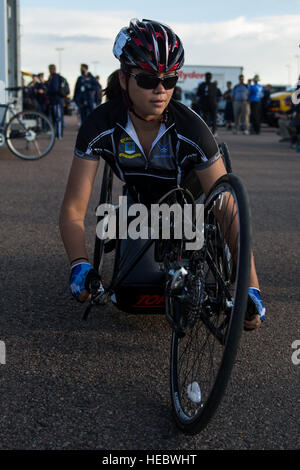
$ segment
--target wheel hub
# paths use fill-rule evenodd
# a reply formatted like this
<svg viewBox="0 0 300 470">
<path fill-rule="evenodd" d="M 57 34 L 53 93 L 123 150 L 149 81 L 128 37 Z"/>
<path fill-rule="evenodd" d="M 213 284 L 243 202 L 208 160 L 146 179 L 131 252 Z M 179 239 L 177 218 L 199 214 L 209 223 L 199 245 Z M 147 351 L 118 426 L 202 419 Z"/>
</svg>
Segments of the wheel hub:
<svg viewBox="0 0 300 470">
<path fill-rule="evenodd" d="M 26 133 L 26 140 L 30 142 L 35 140 L 36 134 L 33 130 L 28 130 Z"/>
<path fill-rule="evenodd" d="M 187 316 L 187 320 L 190 327 L 193 327 L 198 319 L 200 318 L 201 310 L 201 306 L 205 298 L 204 283 L 199 275 L 189 275 L 187 281 L 187 289 L 190 294 L 187 299 L 186 307 L 185 308 Z"/>
<path fill-rule="evenodd" d="M 5 144 L 5 138 L 4 134 L 0 133 L 0 147 L 4 146 Z"/>
</svg>

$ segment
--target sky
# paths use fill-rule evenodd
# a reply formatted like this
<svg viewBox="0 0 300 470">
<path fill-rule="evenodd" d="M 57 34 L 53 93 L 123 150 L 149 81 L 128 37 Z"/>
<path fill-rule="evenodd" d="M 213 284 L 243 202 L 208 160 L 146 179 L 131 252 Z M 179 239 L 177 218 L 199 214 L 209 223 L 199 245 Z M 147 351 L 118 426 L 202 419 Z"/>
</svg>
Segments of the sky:
<svg viewBox="0 0 300 470">
<path fill-rule="evenodd" d="M 101 84 L 105 85 L 107 76 L 119 66 L 112 53 L 112 48 L 115 37 L 121 28 L 128 25 L 131 18 L 148 18 L 158 20 L 171 26 L 182 40 L 185 48 L 185 65 L 230 65 L 243 66 L 246 79 L 258 73 L 262 83 L 285 84 L 295 84 L 300 73 L 300 0 L 251 0 L 251 2 L 236 0 L 180 0 L 151 0 L 146 7 L 145 2 L 117 0 L 106 2 L 99 0 L 20 0 L 21 46 L 21 69 L 36 73 L 41 72 L 48 73 L 48 64 L 54 62 L 73 87 L 79 72 L 80 63 L 88 63 L 92 73 L 101 75 Z"/>
</svg>

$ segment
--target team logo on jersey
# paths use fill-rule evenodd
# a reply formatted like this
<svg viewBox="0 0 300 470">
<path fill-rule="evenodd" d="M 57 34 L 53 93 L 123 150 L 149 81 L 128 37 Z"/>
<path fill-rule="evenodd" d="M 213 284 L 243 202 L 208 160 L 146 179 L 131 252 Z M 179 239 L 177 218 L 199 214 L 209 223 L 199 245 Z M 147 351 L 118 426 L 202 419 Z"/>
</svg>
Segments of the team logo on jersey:
<svg viewBox="0 0 300 470">
<path fill-rule="evenodd" d="M 159 143 L 158 144 L 159 150 L 163 153 L 167 153 L 169 150 L 169 146 L 168 144 L 164 145 L 163 145 Z"/>
<path fill-rule="evenodd" d="M 134 141 L 129 137 L 125 138 L 120 140 L 120 141 L 124 146 L 124 152 L 121 151 L 119 154 L 119 157 L 122 157 L 127 159 L 131 159 L 142 156 L 140 152 L 136 149 L 136 145 Z"/>
<path fill-rule="evenodd" d="M 135 153 L 135 143 L 131 141 L 132 142 L 125 142 L 125 153 L 129 155 L 131 155 Z"/>
<path fill-rule="evenodd" d="M 159 151 L 158 154 L 154 154 L 153 157 L 154 158 L 172 158 L 172 154 L 171 156 L 169 150 L 169 145 L 168 143 L 166 144 L 157 143 L 158 151 Z"/>
</svg>

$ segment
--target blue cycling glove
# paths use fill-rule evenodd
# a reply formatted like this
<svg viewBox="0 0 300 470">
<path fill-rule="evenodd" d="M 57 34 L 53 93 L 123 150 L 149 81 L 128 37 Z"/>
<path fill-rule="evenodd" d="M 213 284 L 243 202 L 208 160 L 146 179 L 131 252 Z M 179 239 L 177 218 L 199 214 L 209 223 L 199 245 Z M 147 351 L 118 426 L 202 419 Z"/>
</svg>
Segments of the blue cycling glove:
<svg viewBox="0 0 300 470">
<path fill-rule="evenodd" d="M 249 320 L 255 315 L 258 314 L 262 323 L 265 319 L 265 317 L 266 309 L 263 303 L 260 295 L 260 291 L 256 288 L 249 287 L 248 292 L 248 302 L 247 306 L 246 319 Z"/>
<path fill-rule="evenodd" d="M 92 278 L 96 279 L 100 279 L 97 273 L 91 264 L 86 262 L 82 262 L 75 265 L 71 267 L 70 282 L 70 287 L 72 294 L 77 301 L 81 291 L 85 289 L 89 291 L 88 281 Z"/>
</svg>

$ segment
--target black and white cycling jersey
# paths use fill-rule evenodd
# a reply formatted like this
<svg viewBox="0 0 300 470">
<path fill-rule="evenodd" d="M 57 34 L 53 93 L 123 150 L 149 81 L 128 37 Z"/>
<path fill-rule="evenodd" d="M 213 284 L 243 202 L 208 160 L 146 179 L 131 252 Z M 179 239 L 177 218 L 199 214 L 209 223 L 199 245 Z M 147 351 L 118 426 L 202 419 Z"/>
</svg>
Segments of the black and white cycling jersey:
<svg viewBox="0 0 300 470">
<path fill-rule="evenodd" d="M 166 123 L 162 123 L 148 155 L 146 155 L 140 143 L 126 107 L 118 101 L 110 101 L 96 108 L 83 124 L 78 133 L 75 149 L 75 156 L 90 160 L 98 160 L 102 157 L 111 166 L 116 175 L 130 187 L 134 188 L 140 199 L 149 200 L 155 200 L 170 188 L 181 182 L 188 172 L 192 169 L 202 170 L 210 166 L 220 157 L 219 148 L 211 132 L 203 120 L 193 111 L 175 100 L 171 100 L 168 107 Z"/>
</svg>

